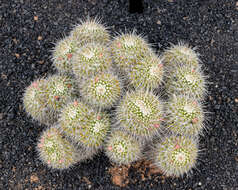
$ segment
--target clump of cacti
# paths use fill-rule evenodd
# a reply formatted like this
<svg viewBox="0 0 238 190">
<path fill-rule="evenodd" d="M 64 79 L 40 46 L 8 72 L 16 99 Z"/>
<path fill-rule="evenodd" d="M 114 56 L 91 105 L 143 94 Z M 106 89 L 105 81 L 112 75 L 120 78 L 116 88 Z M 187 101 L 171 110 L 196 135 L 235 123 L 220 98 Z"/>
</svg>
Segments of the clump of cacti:
<svg viewBox="0 0 238 190">
<path fill-rule="evenodd" d="M 57 42 L 53 52 L 53 64 L 59 73 L 44 79 L 35 80 L 25 91 L 23 101 L 26 112 L 39 122 L 51 126 L 41 134 L 37 148 L 41 160 L 51 168 L 63 169 L 68 168 L 74 164 L 91 158 L 100 151 L 104 150 L 109 159 L 116 164 L 129 164 L 142 158 L 148 157 L 166 176 L 182 176 L 190 171 L 196 164 L 199 149 L 198 140 L 198 135 L 202 133 L 205 117 L 202 103 L 206 90 L 206 83 L 198 55 L 195 51 L 186 44 L 180 43 L 169 48 L 160 56 L 155 53 L 145 39 L 134 32 L 121 34 L 112 40 L 106 28 L 96 20 L 89 19 L 74 27 L 69 36 Z M 164 85 L 166 94 L 159 94 L 158 89 Z M 157 144 L 153 145 L 154 140 L 160 140 Z M 148 152 L 147 147 L 152 147 Z"/>
</svg>

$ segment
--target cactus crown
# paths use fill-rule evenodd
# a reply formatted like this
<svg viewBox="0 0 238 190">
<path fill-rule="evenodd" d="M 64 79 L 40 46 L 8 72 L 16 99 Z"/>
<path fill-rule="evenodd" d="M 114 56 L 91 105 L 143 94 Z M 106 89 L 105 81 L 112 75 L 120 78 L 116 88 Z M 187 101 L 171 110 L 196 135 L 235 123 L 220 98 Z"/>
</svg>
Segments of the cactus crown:
<svg viewBox="0 0 238 190">
<path fill-rule="evenodd" d="M 76 151 L 75 149 L 67 140 L 63 139 L 63 138 L 56 127 L 51 127 L 44 132 L 41 137 L 38 144 L 38 150 L 41 158 L 43 162 L 44 162 L 49 166 L 53 168 L 62 169 L 68 168 L 69 167 L 76 163 Z"/>
<path fill-rule="evenodd" d="M 108 141 L 106 147 L 106 153 L 113 162 L 115 162 L 119 164 L 128 164 L 132 162 L 137 160 L 141 155 L 141 148 L 139 143 L 133 138 L 129 135 L 125 133 L 118 131 L 114 131 Z"/>
<path fill-rule="evenodd" d="M 198 155 L 198 146 L 196 141 L 191 138 L 186 137 L 182 136 L 169 136 L 171 137 L 166 137 L 162 139 L 160 143 L 156 144 L 155 147 L 153 154 L 155 154 L 154 161 L 155 165 L 156 165 L 162 170 L 165 175 L 170 176 L 174 176 L 179 177 L 184 175 L 184 174 L 189 172 L 195 165 Z"/>
<path fill-rule="evenodd" d="M 189 47 L 189 45 L 182 42 L 181 42 L 177 44 L 179 45 L 173 45 L 165 51 L 163 56 L 165 60 L 165 62 L 169 67 L 171 66 L 173 67 L 182 64 L 188 65 L 196 67 L 199 67 L 199 63 L 200 61 L 198 55 L 195 51 L 195 48 L 193 48 Z"/>
</svg>

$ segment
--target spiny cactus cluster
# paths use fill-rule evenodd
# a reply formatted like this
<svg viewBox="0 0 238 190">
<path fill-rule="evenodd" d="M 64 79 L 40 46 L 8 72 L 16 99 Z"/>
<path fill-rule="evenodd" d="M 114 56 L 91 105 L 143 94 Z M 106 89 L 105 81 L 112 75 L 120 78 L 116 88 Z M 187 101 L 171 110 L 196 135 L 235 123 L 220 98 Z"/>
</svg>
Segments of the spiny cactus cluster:
<svg viewBox="0 0 238 190">
<path fill-rule="evenodd" d="M 54 75 L 33 81 L 31 85 L 26 88 L 23 101 L 26 112 L 33 118 L 41 123 L 45 124 L 49 127 L 41 135 L 37 147 L 40 159 L 48 166 L 55 169 L 66 169 L 77 163 L 91 158 L 100 151 L 104 150 L 109 159 L 118 165 L 131 163 L 139 159 L 148 158 L 167 176 L 182 176 L 195 167 L 199 151 L 198 138 L 203 131 L 205 118 L 202 104 L 206 91 L 205 77 L 202 71 L 198 54 L 187 45 L 182 43 L 175 45 L 164 51 L 162 55 L 158 56 L 149 44 L 142 36 L 132 33 L 121 34 L 111 39 L 108 30 L 97 20 L 89 19 L 74 27 L 68 36 L 56 43 L 52 58 L 53 64 L 58 72 Z M 163 96 L 158 93 L 163 86 L 166 92 Z"/>
</svg>

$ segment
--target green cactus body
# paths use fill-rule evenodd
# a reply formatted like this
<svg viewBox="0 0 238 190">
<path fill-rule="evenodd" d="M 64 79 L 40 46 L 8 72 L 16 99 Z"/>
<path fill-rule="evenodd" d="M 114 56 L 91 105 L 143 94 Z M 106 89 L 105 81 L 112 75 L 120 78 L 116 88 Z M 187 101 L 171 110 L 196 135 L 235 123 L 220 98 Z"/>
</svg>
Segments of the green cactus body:
<svg viewBox="0 0 238 190">
<path fill-rule="evenodd" d="M 66 73 L 72 73 L 72 62 L 71 64 L 73 53 L 76 51 L 77 47 L 76 42 L 72 40 L 74 39 L 71 37 L 67 37 L 63 39 L 59 41 L 58 41 L 53 51 L 53 63 L 56 68 L 59 72 Z"/>
<path fill-rule="evenodd" d="M 58 129 L 55 126 L 45 130 L 41 136 L 38 143 L 37 148 L 40 158 L 47 166 L 52 168 L 55 169 L 66 169 L 70 167 L 77 162 L 77 151 L 67 140 L 62 137 Z"/>
<path fill-rule="evenodd" d="M 33 118 L 41 123 L 46 124 L 53 123 L 52 118 L 54 118 L 54 116 L 47 107 L 47 103 L 46 103 L 48 99 L 47 95 L 45 92 L 46 84 L 46 80 L 44 79 L 39 79 L 34 81 L 33 81 L 30 86 L 27 87 L 23 96 L 23 104 L 26 111 L 29 115 L 33 117 Z"/>
<path fill-rule="evenodd" d="M 147 140 L 151 138 L 156 134 L 158 134 L 160 127 L 161 122 L 163 119 L 163 105 L 161 101 L 154 95 L 150 92 L 140 91 L 135 91 L 137 92 L 128 93 L 124 98 L 118 108 L 116 114 L 117 119 L 120 125 L 120 128 L 127 131 L 134 136 L 139 138 L 143 140 Z"/>
<path fill-rule="evenodd" d="M 102 44 L 106 44 L 110 41 L 110 37 L 109 33 L 105 27 L 97 20 L 92 20 L 88 19 L 88 20 L 74 27 L 70 34 L 70 35 L 73 39 L 75 41 L 80 45 L 84 45 L 88 43 L 94 42 Z"/>
<path fill-rule="evenodd" d="M 68 104 L 68 105 L 63 108 L 59 121 L 60 126 L 61 130 L 65 135 L 70 137 L 71 138 L 77 143 L 81 145 L 87 149 L 88 151 L 92 151 L 101 148 L 105 138 L 110 128 L 110 123 L 109 118 L 105 113 L 99 112 L 95 112 L 81 102 L 77 101 L 75 101 Z"/>
<path fill-rule="evenodd" d="M 205 77 L 200 70 L 196 70 L 189 66 L 182 66 L 177 68 L 177 70 L 173 71 L 168 77 L 167 87 L 166 87 L 169 94 L 176 94 L 181 95 L 185 94 L 191 97 L 197 98 L 198 99 L 202 99 L 204 96 L 206 92 L 205 83 Z"/>
<path fill-rule="evenodd" d="M 111 44 L 111 48 L 115 64 L 119 67 L 119 69 L 123 72 L 130 70 L 132 66 L 136 64 L 146 55 L 152 51 L 149 47 L 149 46 L 145 40 L 141 37 L 132 33 L 133 34 L 123 34 L 119 36 L 114 39 Z"/>
<path fill-rule="evenodd" d="M 201 132 L 204 127 L 203 123 L 204 121 L 204 115 L 201 104 L 193 98 L 190 98 L 186 96 L 173 96 L 170 100 L 167 105 L 166 116 L 166 122 L 167 122 L 166 126 L 169 130 L 175 134 L 192 136 L 196 136 Z"/>
<path fill-rule="evenodd" d="M 159 58 L 153 53 L 149 54 L 151 55 L 147 55 L 137 62 L 127 74 L 129 79 L 130 84 L 136 88 L 136 89 L 140 88 L 145 89 L 154 89 L 156 88 L 162 83 L 163 79 L 163 75 L 164 71 L 163 67 L 162 60 Z"/>
<path fill-rule="evenodd" d="M 109 159 L 117 164 L 121 165 L 122 164 L 129 164 L 141 158 L 142 155 L 141 150 L 141 146 L 138 141 L 131 136 L 127 134 L 120 131 L 114 131 L 109 138 L 106 144 L 105 151 L 106 155 L 110 158 Z"/>
<path fill-rule="evenodd" d="M 166 137 L 162 139 L 160 143 L 156 144 L 151 153 L 152 159 L 154 164 L 167 176 L 171 176 L 180 177 L 189 172 L 193 168 L 195 167 L 196 162 L 198 155 L 198 145 L 196 141 L 191 138 L 190 138 L 183 136 L 169 136 L 171 137 Z"/>
<path fill-rule="evenodd" d="M 117 77 L 115 75 L 107 73 L 103 73 L 101 74 L 94 76 L 96 77 L 91 78 L 88 80 L 86 80 L 80 84 L 81 88 L 81 94 L 84 100 L 89 104 L 97 108 L 102 108 L 102 109 L 106 108 L 110 108 L 119 100 L 121 93 L 121 83 Z"/>
<path fill-rule="evenodd" d="M 74 55 L 72 60 L 73 66 L 73 71 L 75 75 L 78 79 L 91 77 L 99 73 L 106 71 L 108 71 L 111 67 L 112 60 L 109 49 L 105 46 L 100 44 L 90 43 L 91 44 L 87 44 L 78 50 Z"/>
<path fill-rule="evenodd" d="M 165 65 L 169 70 L 173 70 L 174 68 L 175 67 L 184 65 L 189 66 L 191 66 L 195 68 L 199 68 L 199 59 L 198 55 L 195 51 L 195 49 L 190 48 L 189 45 L 181 43 L 177 44 L 179 45 L 174 45 L 168 49 L 164 52 L 163 57 Z"/>
<path fill-rule="evenodd" d="M 59 112 L 62 107 L 69 101 L 74 97 L 75 93 L 74 83 L 72 79 L 70 78 L 71 77 L 54 75 L 48 78 L 47 79 L 47 84 L 46 91 L 48 98 L 47 104 L 50 109 L 54 112 Z"/>
</svg>

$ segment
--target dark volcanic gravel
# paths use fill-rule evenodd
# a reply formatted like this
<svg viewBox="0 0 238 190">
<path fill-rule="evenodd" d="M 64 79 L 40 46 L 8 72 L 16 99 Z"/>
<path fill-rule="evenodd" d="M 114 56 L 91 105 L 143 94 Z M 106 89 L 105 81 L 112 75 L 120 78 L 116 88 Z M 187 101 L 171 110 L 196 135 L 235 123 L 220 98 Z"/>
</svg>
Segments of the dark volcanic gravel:
<svg viewBox="0 0 238 190">
<path fill-rule="evenodd" d="M 207 127 L 209 129 L 201 139 L 201 154 L 197 167 L 189 177 L 174 179 L 170 178 L 161 180 L 158 174 L 143 178 L 136 170 L 129 170 L 129 182 L 125 189 L 163 189 L 167 190 L 174 189 L 217 189 L 238 189 L 238 87 L 237 83 L 238 77 L 238 2 L 231 0 L 144 0 L 143 13 L 130 13 L 128 0 L 4 0 L 0 0 L 0 7 L 0 150 L 0 190 L 7 190 L 36 190 L 47 189 L 68 190 L 93 189 L 100 190 L 121 189 L 112 183 L 111 176 L 108 171 L 111 165 L 103 153 L 97 156 L 91 161 L 76 165 L 73 169 L 60 172 L 50 170 L 39 161 L 35 149 L 35 144 L 40 133 L 45 127 L 35 122 L 23 112 L 22 97 L 24 90 L 34 79 L 42 77 L 54 72 L 50 58 L 51 52 L 55 42 L 65 34 L 67 35 L 74 24 L 78 23 L 80 19 L 98 16 L 109 27 L 113 35 L 118 31 L 130 31 L 134 28 L 140 33 L 146 35 L 150 43 L 154 44 L 155 50 L 162 50 L 172 43 L 176 43 L 181 40 L 188 42 L 191 46 L 196 46 L 204 66 L 205 72 L 209 77 L 208 88 L 209 92 L 206 102 L 207 111 L 210 112 Z"/>
</svg>

